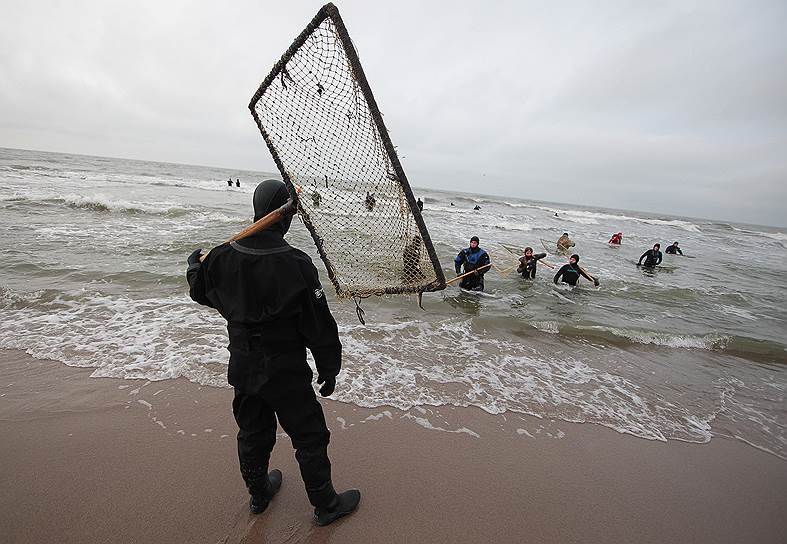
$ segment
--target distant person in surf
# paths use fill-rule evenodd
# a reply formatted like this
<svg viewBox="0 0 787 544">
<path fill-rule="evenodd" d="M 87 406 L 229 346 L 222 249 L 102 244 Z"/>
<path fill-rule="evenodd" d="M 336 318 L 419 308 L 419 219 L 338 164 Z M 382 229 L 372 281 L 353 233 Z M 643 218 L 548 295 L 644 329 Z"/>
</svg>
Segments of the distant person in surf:
<svg viewBox="0 0 787 544">
<path fill-rule="evenodd" d="M 679 242 L 676 241 L 665 249 L 665 253 L 670 254 L 678 254 L 683 255 L 682 250 L 678 247 L 679 243 Z"/>
<path fill-rule="evenodd" d="M 580 276 L 584 277 L 590 281 L 592 281 L 596 287 L 599 286 L 599 280 L 587 274 L 578 264 L 580 257 L 576 254 L 570 256 L 569 262 L 561 267 L 555 275 L 553 279 L 554 284 L 558 284 L 558 280 L 562 278 L 562 282 L 572 286 L 576 286 Z"/>
<path fill-rule="evenodd" d="M 371 211 L 375 208 L 376 200 L 373 193 L 369 193 L 367 190 L 365 201 L 365 205 L 368 210 Z"/>
<path fill-rule="evenodd" d="M 419 210 L 419 211 L 423 211 L 423 202 L 420 197 L 419 197 L 416 203 Z"/>
<path fill-rule="evenodd" d="M 455 269 L 457 276 L 464 273 L 473 272 L 461 279 L 460 288 L 473 291 L 484 291 L 484 275 L 489 268 L 490 262 L 490 258 L 486 251 L 479 247 L 480 240 L 477 236 L 473 236 L 470 240 L 470 246 L 460 251 L 455 259 Z"/>
<path fill-rule="evenodd" d="M 477 211 L 482 209 L 481 208 L 480 206 L 476 204 L 473 209 L 473 210 Z"/>
<path fill-rule="evenodd" d="M 450 206 L 454 206 L 454 203 L 452 202 L 451 201 Z"/>
<path fill-rule="evenodd" d="M 608 240 L 608 244 L 614 245 L 618 245 L 622 244 L 622 238 L 623 234 L 622 232 L 618 232 L 618 233 L 613 234 L 609 241 Z"/>
<path fill-rule="evenodd" d="M 227 182 L 229 187 L 232 187 L 233 186 L 233 182 L 231 178 L 229 178 Z"/>
<path fill-rule="evenodd" d="M 556 243 L 558 250 L 563 251 L 567 251 L 570 247 L 574 247 L 575 243 L 569 238 L 569 234 L 565 231 L 559 239 L 558 239 Z"/>
<path fill-rule="evenodd" d="M 653 248 L 648 250 L 640 257 L 638 261 L 637 266 L 654 267 L 662 262 L 663 257 L 660 248 L 660 243 L 655 243 Z M 642 262 L 644 258 L 645 260 L 644 265 Z"/>
<path fill-rule="evenodd" d="M 277 422 L 290 437 L 308 498 L 314 508 L 314 519 L 318 525 L 326 525 L 354 511 L 360 500 L 360 492 L 354 489 L 338 494 L 333 487 L 328 449 L 330 431 L 312 385 L 313 372 L 307 361 L 307 347 L 313 356 L 320 396 L 329 397 L 334 391 L 342 360 L 342 345 L 316 269 L 308 255 L 290 246 L 284 238 L 293 217 L 289 215 L 262 232 L 213 248 L 203 259 L 199 248 L 188 257 L 187 279 L 191 298 L 200 304 L 216 309 L 227 321 L 229 359 L 227 379 L 234 389 L 232 409 L 238 428 L 237 449 L 241 474 L 250 494 L 249 507 L 252 514 L 262 514 L 281 487 L 282 471 L 269 469 L 270 455 L 277 439 Z M 256 187 L 253 198 L 254 220 L 259 220 L 285 204 L 290 192 L 281 180 L 265 180 Z"/>
<path fill-rule="evenodd" d="M 240 187 L 240 182 L 238 178 L 236 178 L 236 187 Z"/>
<path fill-rule="evenodd" d="M 556 212 L 555 211 L 554 217 L 559 217 L 558 213 Z"/>
<path fill-rule="evenodd" d="M 526 247 L 523 252 L 523 256 L 519 258 L 519 264 L 517 268 L 517 273 L 521 274 L 524 279 L 535 279 L 537 264 L 538 260 L 545 258 L 548 254 L 544 253 L 534 254 L 532 247 Z"/>
<path fill-rule="evenodd" d="M 319 207 L 322 199 L 321 195 L 318 191 L 314 191 L 313 193 L 312 191 L 311 197 L 313 204 L 314 207 Z"/>
</svg>

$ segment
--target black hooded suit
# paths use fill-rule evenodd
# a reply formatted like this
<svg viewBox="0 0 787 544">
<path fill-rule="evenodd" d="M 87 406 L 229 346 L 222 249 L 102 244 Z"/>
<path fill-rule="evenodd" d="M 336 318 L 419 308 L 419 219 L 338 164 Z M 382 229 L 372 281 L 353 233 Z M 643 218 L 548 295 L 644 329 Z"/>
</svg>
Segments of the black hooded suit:
<svg viewBox="0 0 787 544">
<path fill-rule="evenodd" d="M 341 368 L 341 348 L 336 323 L 331 314 L 315 268 L 309 256 L 287 244 L 283 237 L 289 226 L 289 219 L 253 236 L 212 249 L 202 263 L 192 261 L 187 271 L 191 299 L 215 309 L 227 320 L 230 356 L 227 381 L 234 387 L 233 413 L 239 428 L 237 439 L 241 473 L 251 494 L 265 493 L 268 482 L 268 460 L 276 439 L 277 419 L 292 441 L 310 502 L 315 506 L 324 505 L 335 496 L 331 481 L 331 467 L 327 452 L 330 434 L 321 408 L 311 384 L 313 374 L 306 360 L 306 348 L 311 351 L 320 377 L 334 380 Z M 255 220 L 285 203 L 288 196 L 284 183 L 269 180 L 260 184 L 254 194 Z"/>
</svg>

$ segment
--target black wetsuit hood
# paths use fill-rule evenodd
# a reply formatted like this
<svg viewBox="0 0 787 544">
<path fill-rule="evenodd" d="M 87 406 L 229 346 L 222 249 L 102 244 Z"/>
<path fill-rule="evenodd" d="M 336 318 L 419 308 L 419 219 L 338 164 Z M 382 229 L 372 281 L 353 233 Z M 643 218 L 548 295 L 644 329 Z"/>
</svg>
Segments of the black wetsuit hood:
<svg viewBox="0 0 787 544">
<path fill-rule="evenodd" d="M 259 183 L 255 190 L 253 198 L 254 212 L 254 221 L 257 221 L 269 213 L 277 209 L 286 203 L 290 196 L 287 187 L 284 182 L 278 180 L 270 179 Z M 269 228 L 278 231 L 283 235 L 288 231 L 292 220 L 292 216 L 288 216 Z"/>
</svg>

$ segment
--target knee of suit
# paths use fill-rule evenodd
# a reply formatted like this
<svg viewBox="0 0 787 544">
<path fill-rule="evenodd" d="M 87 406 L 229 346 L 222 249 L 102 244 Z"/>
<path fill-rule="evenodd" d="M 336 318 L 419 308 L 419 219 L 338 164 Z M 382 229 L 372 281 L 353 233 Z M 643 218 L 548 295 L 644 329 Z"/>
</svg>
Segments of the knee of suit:
<svg viewBox="0 0 787 544">
<path fill-rule="evenodd" d="M 237 437 L 239 451 L 266 450 L 270 452 L 273 448 L 276 442 L 276 426 L 265 430 L 252 432 L 243 430 L 239 430 Z"/>
<path fill-rule="evenodd" d="M 327 447 L 330 441 L 330 432 L 327 428 L 323 431 L 310 433 L 309 434 L 296 437 L 291 437 L 293 446 L 297 451 L 314 452 L 319 454 L 323 452 L 327 452 Z"/>
</svg>

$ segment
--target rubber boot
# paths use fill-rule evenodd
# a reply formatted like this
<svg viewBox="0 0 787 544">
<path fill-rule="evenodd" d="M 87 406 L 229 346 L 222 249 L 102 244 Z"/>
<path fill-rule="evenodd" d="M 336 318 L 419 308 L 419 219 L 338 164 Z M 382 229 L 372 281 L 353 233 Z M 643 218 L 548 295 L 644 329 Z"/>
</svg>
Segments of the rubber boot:
<svg viewBox="0 0 787 544">
<path fill-rule="evenodd" d="M 280 470 L 276 469 L 268 473 L 268 479 L 269 485 L 265 491 L 251 496 L 249 505 L 252 514 L 259 514 L 265 511 L 274 495 L 277 493 L 281 486 L 282 482 L 282 474 Z"/>
<path fill-rule="evenodd" d="M 357 507 L 361 499 L 360 490 L 352 489 L 339 494 L 335 495 L 326 506 L 315 508 L 314 514 L 314 518 L 318 526 L 325 526 L 344 516 L 352 513 Z"/>
</svg>

